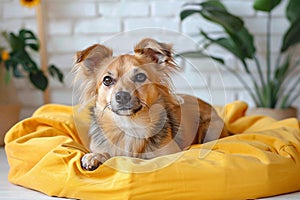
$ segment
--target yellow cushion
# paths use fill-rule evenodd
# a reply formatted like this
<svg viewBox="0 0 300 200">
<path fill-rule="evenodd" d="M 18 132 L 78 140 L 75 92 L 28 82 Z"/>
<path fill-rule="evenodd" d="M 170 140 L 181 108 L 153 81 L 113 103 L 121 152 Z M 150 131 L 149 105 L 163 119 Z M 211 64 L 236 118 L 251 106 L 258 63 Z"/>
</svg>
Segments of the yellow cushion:
<svg viewBox="0 0 300 200">
<path fill-rule="evenodd" d="M 249 199 L 280 194 L 300 190 L 300 138 L 299 121 L 295 119 L 289 119 L 281 121 L 276 121 L 268 117 L 256 116 L 244 116 L 247 106 L 244 102 L 235 102 L 226 106 L 221 113 L 226 122 L 226 126 L 234 133 L 241 133 L 205 144 L 192 146 L 189 150 L 175 154 L 160 157 L 150 160 L 142 160 L 124 157 L 113 157 L 94 171 L 84 171 L 80 165 L 80 159 L 87 151 L 82 140 L 76 130 L 73 114 L 74 107 L 58 105 L 46 105 L 37 110 L 32 117 L 24 120 L 13 127 L 7 134 L 5 139 L 6 145 L 5 147 L 10 168 L 8 179 L 13 183 L 45 193 L 52 196 L 66 197 L 80 199 L 165 199 Z"/>
</svg>

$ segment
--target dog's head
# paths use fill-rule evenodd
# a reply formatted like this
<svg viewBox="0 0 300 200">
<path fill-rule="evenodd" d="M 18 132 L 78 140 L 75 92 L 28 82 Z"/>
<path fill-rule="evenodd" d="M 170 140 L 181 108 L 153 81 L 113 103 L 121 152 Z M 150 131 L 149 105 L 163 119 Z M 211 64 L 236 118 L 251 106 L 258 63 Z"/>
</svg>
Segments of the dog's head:
<svg viewBox="0 0 300 200">
<path fill-rule="evenodd" d="M 172 71 L 176 70 L 177 66 L 174 61 L 172 54 L 172 46 L 168 44 L 158 42 L 152 39 L 147 38 L 142 40 L 135 46 L 133 55 L 129 54 L 113 56 L 112 50 L 100 44 L 96 44 L 84 50 L 77 53 L 74 70 L 76 75 L 75 81 L 80 80 L 81 84 L 79 90 L 81 94 L 81 104 L 87 104 L 91 101 L 95 102 L 96 107 L 103 111 L 108 109 L 116 114 L 124 116 L 131 116 L 141 111 L 149 109 L 152 105 L 160 101 L 164 98 L 173 98 L 171 91 L 172 83 L 171 85 L 170 75 Z"/>
</svg>

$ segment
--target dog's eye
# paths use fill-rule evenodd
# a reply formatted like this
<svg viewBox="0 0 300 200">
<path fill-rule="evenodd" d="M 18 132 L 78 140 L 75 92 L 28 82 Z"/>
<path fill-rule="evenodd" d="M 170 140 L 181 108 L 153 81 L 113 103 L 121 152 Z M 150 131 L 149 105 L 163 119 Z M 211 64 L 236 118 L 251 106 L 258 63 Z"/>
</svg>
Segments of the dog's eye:
<svg viewBox="0 0 300 200">
<path fill-rule="evenodd" d="M 136 82 L 144 82 L 147 78 L 147 76 L 143 73 L 139 73 L 135 75 L 134 80 Z"/>
<path fill-rule="evenodd" d="M 103 83 L 105 86 L 109 86 L 113 84 L 114 82 L 113 78 L 109 76 L 105 76 L 103 79 Z"/>
</svg>

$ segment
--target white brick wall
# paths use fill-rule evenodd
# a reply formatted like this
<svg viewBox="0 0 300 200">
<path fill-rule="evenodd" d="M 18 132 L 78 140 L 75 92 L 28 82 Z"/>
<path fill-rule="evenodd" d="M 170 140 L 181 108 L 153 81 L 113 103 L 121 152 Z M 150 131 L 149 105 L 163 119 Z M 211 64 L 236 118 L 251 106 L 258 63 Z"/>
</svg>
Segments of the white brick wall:
<svg viewBox="0 0 300 200">
<path fill-rule="evenodd" d="M 170 1 L 152 1 L 151 4 L 151 12 L 152 16 L 157 17 L 157 16 L 170 17 L 176 17 L 179 15 L 180 11 L 181 8 L 184 3 L 184 1 L 180 1 L 172 0 L 174 1 L 168 0 Z"/>
<path fill-rule="evenodd" d="M 171 29 L 169 30 L 179 31 L 179 19 L 177 18 L 160 17 L 156 17 L 154 18 L 132 18 L 124 19 L 124 31 L 128 31 L 141 28 L 152 28 L 159 27 L 163 29 Z"/>
<path fill-rule="evenodd" d="M 20 19 L 21 18 L 25 18 L 34 17 L 35 15 L 35 13 L 33 9 L 25 8 L 20 5 L 19 1 L 7 1 L 9 2 L 4 2 L 3 9 L 3 19 L 9 19 L 16 18 Z"/>
<path fill-rule="evenodd" d="M 175 50 L 180 52 L 197 48 L 196 43 L 199 39 L 198 33 L 201 28 L 209 32 L 216 33 L 221 30 L 218 26 L 208 22 L 196 15 L 187 19 L 181 24 L 179 14 L 183 4 L 190 0 L 112 0 L 42 0 L 46 3 L 47 22 L 45 26 L 47 30 L 47 39 L 49 62 L 57 65 L 63 70 L 67 78 L 64 86 L 53 80 L 50 81 L 51 97 L 53 103 L 72 104 L 72 89 L 70 85 L 71 80 L 69 73 L 73 63 L 73 57 L 77 50 L 81 50 L 95 43 L 103 43 L 111 45 L 115 53 L 124 53 L 132 51 L 133 46 L 139 39 L 148 36 L 173 44 Z M 192 59 L 187 62 L 177 58 L 182 67 L 182 73 L 174 77 L 175 85 L 178 91 L 198 96 L 212 104 L 221 105 L 239 99 L 247 101 L 250 106 L 255 106 L 248 94 L 237 80 L 221 66 L 208 59 Z M 263 13 L 252 10 L 252 0 L 223 0 L 230 11 L 244 18 L 246 24 L 255 36 L 255 42 L 259 53 L 258 57 L 264 66 L 265 50 L 265 23 L 267 16 Z M 18 0 L 0 0 L 0 30 L 18 31 L 22 27 L 29 28 L 36 32 L 37 28 L 35 10 L 22 7 Z M 29 86 L 28 80 L 17 80 L 16 83 L 23 106 L 22 117 L 28 116 L 39 106 L 43 104 L 42 93 Z M 281 43 L 281 36 L 288 26 L 288 22 L 285 18 L 285 3 L 275 10 L 272 28 L 274 38 L 272 40 L 272 62 L 275 62 L 275 58 Z M 241 65 L 234 57 L 218 47 L 210 47 L 209 52 L 225 57 L 226 63 L 233 69 L 238 71 L 242 69 Z M 240 72 L 245 81 L 250 83 L 249 77 L 245 73 Z M 114 39 L 106 40 L 122 32 L 126 32 Z M 300 99 L 294 104 L 300 108 Z M 132 31 L 141 28 L 149 28 L 139 31 Z M 250 67 L 254 64 L 249 62 Z"/>
<path fill-rule="evenodd" d="M 59 20 L 54 19 L 50 21 L 49 21 L 47 25 L 48 34 L 51 35 L 55 36 L 56 35 L 71 35 L 72 33 L 73 25 L 72 21 L 68 20 L 63 20 L 65 19 Z"/>
<path fill-rule="evenodd" d="M 258 21 L 257 17 L 253 18 L 247 18 L 245 19 L 245 23 L 248 29 L 253 31 L 250 31 L 255 34 L 266 34 L 267 29 L 266 28 L 267 17 L 265 16 L 260 16 Z M 287 29 L 289 26 L 287 19 L 280 17 L 274 17 L 272 20 L 271 32 L 276 35 L 280 35 L 284 33 Z"/>
<path fill-rule="evenodd" d="M 128 2 L 124 1 L 122 2 L 105 2 L 100 4 L 99 7 L 98 11 L 101 16 L 106 17 L 146 17 L 150 15 L 150 8 L 148 3 L 146 2 Z"/>
<path fill-rule="evenodd" d="M 97 5 L 93 2 L 87 1 L 87 2 L 75 0 L 73 1 L 65 0 L 57 1 L 47 0 L 49 1 L 44 1 L 47 5 L 47 11 L 49 18 L 61 18 L 65 19 L 78 18 L 89 18 L 96 17 L 97 15 Z"/>
<path fill-rule="evenodd" d="M 74 30 L 75 34 L 102 34 L 117 33 L 121 31 L 121 20 L 119 19 L 106 18 L 103 18 L 99 19 L 94 19 L 78 20 L 75 26 Z"/>
</svg>

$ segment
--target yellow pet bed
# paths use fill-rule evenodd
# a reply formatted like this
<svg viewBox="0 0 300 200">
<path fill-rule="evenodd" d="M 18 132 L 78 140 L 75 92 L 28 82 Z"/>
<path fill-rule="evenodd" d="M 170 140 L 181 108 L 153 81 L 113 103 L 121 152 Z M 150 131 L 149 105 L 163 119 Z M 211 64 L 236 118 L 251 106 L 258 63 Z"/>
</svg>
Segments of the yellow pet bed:
<svg viewBox="0 0 300 200">
<path fill-rule="evenodd" d="M 223 117 L 229 130 L 238 134 L 205 144 L 192 146 L 189 150 L 179 153 L 160 157 L 150 160 L 142 160 L 124 157 L 113 157 L 94 171 L 84 171 L 80 165 L 80 159 L 87 150 L 84 146 L 76 130 L 73 114 L 73 107 L 58 105 L 46 105 L 37 110 L 32 117 L 22 121 L 12 128 L 7 134 L 5 139 L 6 145 L 5 147 L 10 168 L 9 179 L 12 183 L 43 192 L 48 195 L 53 196 L 92 200 L 93 199 L 199 199 L 250 199 L 286 193 L 300 190 L 300 136 L 299 121 L 295 119 L 289 119 L 282 121 L 276 121 L 270 118 L 258 116 L 244 116 L 247 105 L 241 102 L 235 102 L 225 107 Z"/>
</svg>

